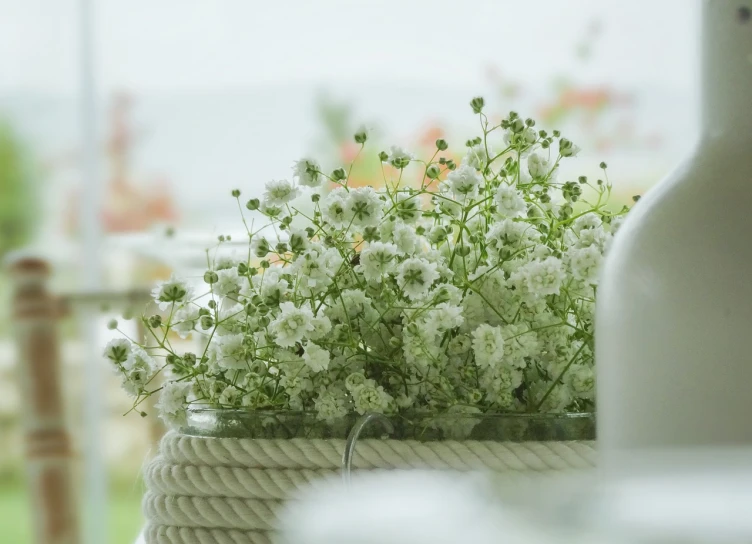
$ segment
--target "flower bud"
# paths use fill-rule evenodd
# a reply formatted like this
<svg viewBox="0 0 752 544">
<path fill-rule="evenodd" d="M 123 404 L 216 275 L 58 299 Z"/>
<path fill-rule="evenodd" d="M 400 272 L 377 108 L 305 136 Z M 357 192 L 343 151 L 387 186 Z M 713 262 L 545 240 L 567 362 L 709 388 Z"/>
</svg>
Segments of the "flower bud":
<svg viewBox="0 0 752 544">
<path fill-rule="evenodd" d="M 212 299 L 207 302 L 207 306 L 212 309 L 216 309 L 217 303 L 216 305 L 216 301 Z"/>
<path fill-rule="evenodd" d="M 368 136 L 366 131 L 365 129 L 361 129 L 354 135 L 354 139 L 356 143 L 360 144 L 364 144 L 367 140 Z"/>
<path fill-rule="evenodd" d="M 471 252 L 473 248 L 469 245 L 465 244 L 460 245 L 456 247 L 456 252 L 460 257 L 464 257 L 468 256 Z"/>
<path fill-rule="evenodd" d="M 211 328 L 214 324 L 214 320 L 213 320 L 212 316 L 206 315 L 201 317 L 200 321 L 200 325 L 203 330 L 207 330 Z"/>
<path fill-rule="evenodd" d="M 388 155 L 386 152 L 382 151 L 379 154 L 379 158 L 381 162 L 386 162 L 388 159 Z"/>
<path fill-rule="evenodd" d="M 270 266 L 270 262 L 267 260 L 262 260 L 260 263 L 261 268 L 268 269 Z"/>
<path fill-rule="evenodd" d="M 259 199 L 255 198 L 254 199 L 250 199 L 246 204 L 246 208 L 253 211 L 258 210 L 260 206 L 260 202 Z"/>
<path fill-rule="evenodd" d="M 107 328 L 110 330 L 114 330 L 117 329 L 118 325 L 118 321 L 115 319 L 110 319 L 107 324 Z"/>
<path fill-rule="evenodd" d="M 471 100 L 470 104 L 474 113 L 479 114 L 482 112 L 484 105 L 484 99 L 481 97 L 476 97 Z"/>
<path fill-rule="evenodd" d="M 152 316 L 148 319 L 148 324 L 150 328 L 155 329 L 153 328 L 158 328 L 160 327 L 162 323 L 162 319 L 160 315 L 157 314 Z"/>
<path fill-rule="evenodd" d="M 336 181 L 340 181 L 346 179 L 347 175 L 344 169 L 342 168 L 337 168 L 332 172 L 332 176 L 330 177 Z"/>
<path fill-rule="evenodd" d="M 233 189 L 231 194 L 232 194 L 233 197 L 237 198 L 239 197 L 241 193 L 239 189 Z"/>
<path fill-rule="evenodd" d="M 516 134 L 521 132 L 525 129 L 525 125 L 523 121 L 519 119 L 516 119 L 510 123 L 510 130 Z"/>
<path fill-rule="evenodd" d="M 320 201 L 321 195 L 317 193 L 313 193 L 312 195 L 311 193 L 311 201 L 315 203 Z"/>
<path fill-rule="evenodd" d="M 245 275 L 248 273 L 249 269 L 248 265 L 243 262 L 239 262 L 237 268 L 239 276 L 240 275 Z"/>
<path fill-rule="evenodd" d="M 435 143 L 438 150 L 443 151 L 447 149 L 448 149 L 448 143 L 443 139 L 437 139 Z"/>
<path fill-rule="evenodd" d="M 441 173 L 440 168 L 438 165 L 432 164 L 427 168 L 426 172 L 426 176 L 430 179 L 437 179 Z"/>
<path fill-rule="evenodd" d="M 601 162 L 599 166 L 600 166 L 600 168 L 605 170 L 606 168 L 607 170 L 607 163 L 605 162 Z"/>
<path fill-rule="evenodd" d="M 216 283 L 218 280 L 218 275 L 213 271 L 206 271 L 203 277 L 205 283 L 210 284 L 210 285 Z"/>
</svg>

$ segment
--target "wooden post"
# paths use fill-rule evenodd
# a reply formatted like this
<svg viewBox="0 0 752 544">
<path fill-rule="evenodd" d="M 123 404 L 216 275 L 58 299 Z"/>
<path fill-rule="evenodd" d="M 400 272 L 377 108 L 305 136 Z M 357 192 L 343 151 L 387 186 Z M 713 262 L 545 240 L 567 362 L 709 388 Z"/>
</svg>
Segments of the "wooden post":
<svg viewBox="0 0 752 544">
<path fill-rule="evenodd" d="M 77 496 L 74 492 L 71 471 L 72 452 L 70 438 L 66 428 L 62 392 L 59 343 L 56 323 L 60 313 L 56 299 L 48 292 L 46 284 L 51 269 L 44 260 L 32 258 L 20 258 L 9 265 L 14 282 L 13 321 L 18 357 L 21 396 L 22 424 L 25 436 L 25 452 L 34 528 L 34 543 L 39 544 L 79 544 Z"/>
</svg>

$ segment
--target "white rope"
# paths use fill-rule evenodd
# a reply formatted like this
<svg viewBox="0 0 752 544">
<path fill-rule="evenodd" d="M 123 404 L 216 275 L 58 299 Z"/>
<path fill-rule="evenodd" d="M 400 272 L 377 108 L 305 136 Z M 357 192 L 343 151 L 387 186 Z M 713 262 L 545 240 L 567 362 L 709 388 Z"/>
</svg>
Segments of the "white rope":
<svg viewBox="0 0 752 544">
<path fill-rule="evenodd" d="M 300 490 L 328 477 L 336 476 L 340 468 L 345 442 L 341 440 L 298 439 L 282 440 L 231 439 L 196 437 L 170 432 L 162 440 L 159 454 L 145 469 L 145 479 L 148 490 L 142 505 L 148 523 L 146 538 L 147 544 L 269 544 L 273 535 L 280 507 Z M 455 441 L 429 442 L 386 440 L 360 440 L 354 460 L 355 469 L 432 469 L 466 471 L 477 470 L 493 471 L 505 475 L 542 475 L 560 471 L 592 468 L 595 463 L 594 442 L 542 442 L 510 443 L 483 441 Z"/>
<path fill-rule="evenodd" d="M 220 497 L 201 497 L 156 495 L 147 492 L 142 505 L 149 521 L 161 525 L 184 527 L 248 530 L 263 530 L 268 531 L 274 528 L 277 520 L 276 514 L 282 504 L 278 501 L 267 501 L 256 499 L 243 499 Z"/>
<path fill-rule="evenodd" d="M 485 441 L 458 441 L 422 442 L 411 440 L 391 440 L 365 439 L 358 441 L 353 467 L 361 469 L 377 469 L 412 468 L 431 469 L 512 471 L 527 470 L 543 471 L 588 468 L 595 464 L 595 451 L 592 442 L 565 442 L 557 441 L 512 443 Z M 277 469 L 339 469 L 345 440 L 301 439 L 284 440 L 207 438 L 182 435 L 170 432 L 162 440 L 162 453 L 167 460 L 180 464 Z"/>
<path fill-rule="evenodd" d="M 317 470 L 303 469 L 298 470 L 284 469 L 247 469 L 236 467 L 193 465 L 175 465 L 162 458 L 157 458 L 146 467 L 144 477 L 146 485 L 152 492 L 165 495 L 184 495 L 200 497 L 218 496 L 223 497 L 246 498 L 251 497 L 266 500 L 282 500 L 287 499 L 298 490 L 329 477 L 337 476 L 337 471 L 322 469 Z"/>
<path fill-rule="evenodd" d="M 189 527 L 157 526 L 147 526 L 144 537 L 149 544 L 272 544 L 269 532 L 227 530 L 221 529 L 206 529 Z"/>
</svg>

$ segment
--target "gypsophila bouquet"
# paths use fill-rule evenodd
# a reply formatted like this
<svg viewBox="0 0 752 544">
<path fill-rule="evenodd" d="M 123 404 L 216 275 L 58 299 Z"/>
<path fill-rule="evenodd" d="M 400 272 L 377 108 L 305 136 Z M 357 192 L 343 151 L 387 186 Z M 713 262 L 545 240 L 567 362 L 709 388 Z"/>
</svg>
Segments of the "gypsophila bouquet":
<svg viewBox="0 0 752 544">
<path fill-rule="evenodd" d="M 557 132 L 535 131 L 533 121 L 512 113 L 496 125 L 484 115 L 481 97 L 470 102 L 481 123 L 482 135 L 470 141 L 460 164 L 447 157 L 448 143 L 438 139 L 434 155 L 426 162 L 395 146 L 379 155 L 383 164 L 384 189 L 348 187 L 349 169 L 339 168 L 327 175 L 315 160 L 307 158 L 294 163 L 292 181 L 269 181 L 262 199 L 250 199 L 245 206 L 266 223 L 258 230 L 243 216 L 249 240 L 248 251 L 241 258 L 209 257 L 202 289 L 174 276 L 153 289 L 159 312 L 143 318 L 148 338 L 112 340 L 104 350 L 137 405 L 158 390 L 160 415 L 172 424 L 183 424 L 188 406 L 258 410 L 304 410 L 330 423 L 351 413 L 448 413 L 585 411 L 593 409 L 593 314 L 599 266 L 625 211 L 609 212 L 605 206 L 611 191 L 603 163 L 604 180 L 559 181 L 559 162 L 577 155 L 578 147 Z M 404 169 L 417 162 L 424 174 L 419 187 L 405 187 L 401 180 Z M 204 346 L 195 352 L 175 349 L 176 337 L 201 336 Z M 363 150 L 368 134 L 361 130 L 354 138 Z M 240 190 L 232 191 L 240 205 Z"/>
</svg>

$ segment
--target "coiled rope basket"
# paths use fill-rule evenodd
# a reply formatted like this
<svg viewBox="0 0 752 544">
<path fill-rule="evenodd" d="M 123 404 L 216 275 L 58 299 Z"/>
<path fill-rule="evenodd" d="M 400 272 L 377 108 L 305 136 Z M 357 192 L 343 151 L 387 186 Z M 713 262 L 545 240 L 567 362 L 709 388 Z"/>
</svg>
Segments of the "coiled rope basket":
<svg viewBox="0 0 752 544">
<path fill-rule="evenodd" d="M 347 465 L 347 472 L 378 469 L 427 469 L 465 471 L 490 471 L 507 474 L 532 475 L 591 468 L 595 462 L 594 442 L 590 440 L 562 440 L 554 439 L 527 441 L 443 439 L 447 432 L 421 433 L 421 440 L 365 438 L 356 440 L 369 419 L 362 419 L 352 427 L 348 441 L 342 438 L 238 438 L 239 428 L 233 425 L 230 432 L 221 424 L 214 436 L 206 436 L 205 429 L 198 433 L 169 431 L 162 439 L 158 454 L 145 468 L 146 493 L 142 504 L 147 523 L 144 535 L 147 544 L 265 544 L 274 542 L 278 514 L 285 501 L 294 498 L 298 492 L 328 477 L 336 477 Z M 592 422 L 580 419 L 574 434 L 594 439 Z M 265 435 L 246 428 L 248 436 Z M 567 423 L 563 434 L 573 434 Z"/>
</svg>

